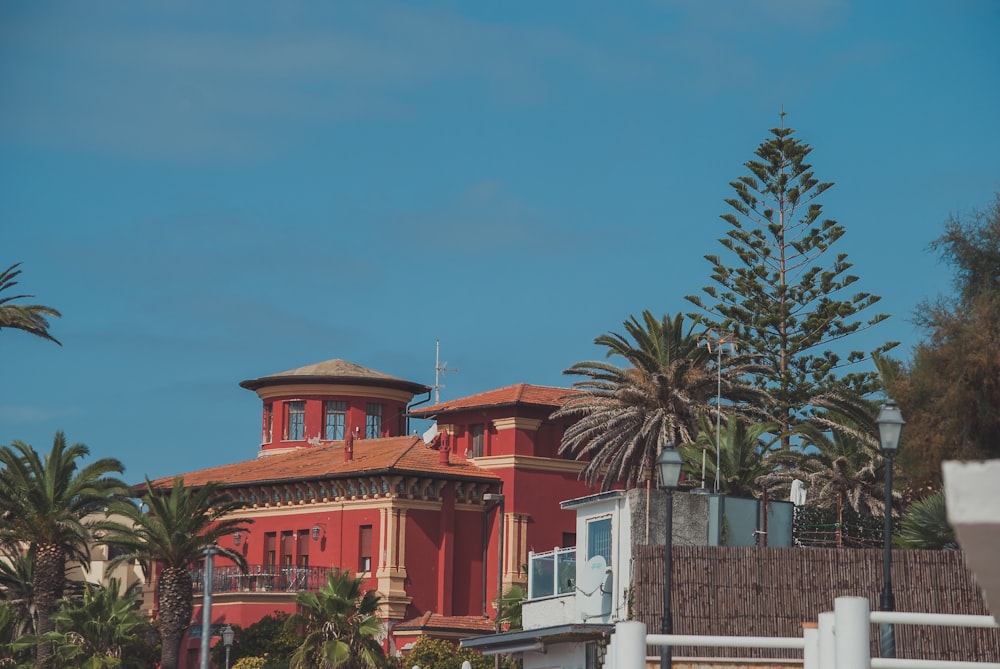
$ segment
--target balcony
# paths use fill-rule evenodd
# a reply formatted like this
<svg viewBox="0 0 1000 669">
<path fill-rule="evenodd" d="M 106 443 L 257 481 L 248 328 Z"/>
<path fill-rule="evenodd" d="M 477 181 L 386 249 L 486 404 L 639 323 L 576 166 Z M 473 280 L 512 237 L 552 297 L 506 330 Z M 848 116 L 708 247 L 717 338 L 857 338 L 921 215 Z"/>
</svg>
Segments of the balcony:
<svg viewBox="0 0 1000 669">
<path fill-rule="evenodd" d="M 576 547 L 569 548 L 557 548 L 551 551 L 529 554 L 528 587 L 528 600 L 565 595 L 574 593 L 576 578 Z"/>
<path fill-rule="evenodd" d="M 327 567 L 291 567 L 272 565 L 251 565 L 245 574 L 235 567 L 230 566 L 214 567 L 212 577 L 212 594 L 250 592 L 291 593 L 302 591 L 316 591 L 327 582 L 327 575 L 331 570 Z M 193 585 L 193 594 L 199 595 L 203 592 L 204 578 L 204 569 L 191 569 Z"/>
</svg>

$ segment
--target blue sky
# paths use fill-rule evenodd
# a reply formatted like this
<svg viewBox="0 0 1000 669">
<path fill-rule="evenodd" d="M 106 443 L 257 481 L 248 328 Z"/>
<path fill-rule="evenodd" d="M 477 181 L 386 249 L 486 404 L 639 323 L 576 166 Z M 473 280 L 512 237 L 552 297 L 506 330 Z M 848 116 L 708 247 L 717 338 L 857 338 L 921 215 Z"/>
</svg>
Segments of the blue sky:
<svg viewBox="0 0 1000 669">
<path fill-rule="evenodd" d="M 429 385 L 434 384 L 435 340 L 452 371 L 443 377 L 442 400 L 520 382 L 568 386 L 562 369 L 602 355 L 592 339 L 646 308 L 660 314 L 691 310 L 684 297 L 711 283 L 705 254 L 719 253 L 729 187 L 784 109 L 799 138 L 810 144 L 817 178 L 838 184 L 822 198 L 825 214 L 848 229 L 833 250 L 847 253 L 863 290 L 879 294 L 890 320 L 848 343 L 867 351 L 886 340 L 901 340 L 897 355 L 906 358 L 919 337 L 909 320 L 917 302 L 950 290 L 951 272 L 927 248 L 949 216 L 986 206 L 1000 187 L 1000 44 L 1000 3 L 818 0 L 663 2 L 240 2 L 0 3 L 0 266 L 23 261 L 20 289 L 64 313 L 51 327 L 63 348 L 13 330 L 0 333 L 0 444 L 20 439 L 46 452 L 58 428 L 97 455 L 121 458 L 130 482 L 251 458 L 259 446 L 259 400 L 237 382 L 337 357 Z"/>
</svg>

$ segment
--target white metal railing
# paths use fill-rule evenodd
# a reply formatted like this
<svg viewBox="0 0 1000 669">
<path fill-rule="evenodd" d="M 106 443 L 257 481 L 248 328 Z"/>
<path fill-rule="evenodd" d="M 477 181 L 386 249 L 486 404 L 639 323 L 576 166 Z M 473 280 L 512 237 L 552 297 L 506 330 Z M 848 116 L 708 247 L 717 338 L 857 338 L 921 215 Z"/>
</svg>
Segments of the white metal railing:
<svg viewBox="0 0 1000 669">
<path fill-rule="evenodd" d="M 860 597 L 837 597 L 833 612 L 820 613 L 818 624 L 804 625 L 802 637 L 753 637 L 662 634 L 646 634 L 645 624 L 634 621 L 618 622 L 612 641 L 612 669 L 640 669 L 646 666 L 646 646 L 696 646 L 774 649 L 802 649 L 804 669 L 1000 669 L 1000 663 L 989 662 L 870 658 L 871 624 L 908 624 L 934 626 L 985 628 L 1000 628 L 993 616 L 871 611 L 868 599 Z"/>
</svg>

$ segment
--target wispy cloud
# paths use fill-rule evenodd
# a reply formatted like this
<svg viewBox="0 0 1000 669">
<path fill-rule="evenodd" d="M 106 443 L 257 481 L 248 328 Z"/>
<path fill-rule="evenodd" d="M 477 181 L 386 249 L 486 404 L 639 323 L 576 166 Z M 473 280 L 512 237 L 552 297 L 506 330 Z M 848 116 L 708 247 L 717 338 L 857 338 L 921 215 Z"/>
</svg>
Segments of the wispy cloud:
<svg viewBox="0 0 1000 669">
<path fill-rule="evenodd" d="M 551 64 L 569 68 L 588 78 L 608 69 L 609 55 L 554 28 L 485 22 L 442 9 L 378 4 L 353 12 L 331 10 L 307 23 L 289 19 L 278 5 L 261 4 L 251 13 L 252 26 L 231 27 L 224 21 L 203 17 L 201 4 L 191 5 L 185 14 L 174 10 L 160 21 L 121 25 L 123 9 L 107 9 L 97 18 L 83 19 L 79 14 L 54 12 L 8 21 L 0 32 L 8 57 L 0 72 L 0 82 L 7 102 L 0 110 L 0 126 L 7 141 L 75 145 L 140 155 L 238 157 L 269 151 L 288 142 L 304 141 L 315 126 L 345 119 L 405 116 L 414 112 L 412 96 L 459 82 L 500 104 L 528 104 L 548 96 L 558 84 L 546 74 Z"/>
</svg>

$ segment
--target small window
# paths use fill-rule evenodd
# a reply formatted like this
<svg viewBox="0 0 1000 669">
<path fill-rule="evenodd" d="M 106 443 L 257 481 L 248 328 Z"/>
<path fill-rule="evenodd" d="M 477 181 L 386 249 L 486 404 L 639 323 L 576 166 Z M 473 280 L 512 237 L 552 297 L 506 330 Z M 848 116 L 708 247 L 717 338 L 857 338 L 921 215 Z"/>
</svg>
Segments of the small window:
<svg viewBox="0 0 1000 669">
<path fill-rule="evenodd" d="M 304 569 L 308 569 L 309 565 L 310 531 L 304 529 L 298 531 L 297 542 L 297 550 L 298 554 L 297 563 L 297 567 Z"/>
<path fill-rule="evenodd" d="M 280 548 L 281 554 L 281 566 L 286 567 L 291 567 L 293 563 L 294 545 L 294 534 L 290 531 L 282 531 L 281 536 Z"/>
<path fill-rule="evenodd" d="M 476 424 L 471 426 L 472 448 L 472 457 L 476 458 L 484 456 L 484 424 Z"/>
<path fill-rule="evenodd" d="M 273 569 L 276 563 L 277 551 L 277 534 L 274 532 L 269 532 L 264 534 L 264 545 L 265 565 Z"/>
<path fill-rule="evenodd" d="M 372 562 L 371 557 L 372 551 L 371 547 L 372 543 L 372 525 L 360 526 L 359 535 L 359 572 L 371 572 Z"/>
<path fill-rule="evenodd" d="M 382 413 L 383 405 L 376 403 L 368 403 L 366 411 L 366 438 L 380 438 L 382 426 Z"/>
<path fill-rule="evenodd" d="M 293 441 L 302 440 L 304 437 L 304 408 L 305 403 L 302 401 L 291 401 L 286 403 L 286 416 L 285 439 Z"/>
<path fill-rule="evenodd" d="M 270 403 L 264 405 L 264 409 L 262 435 L 262 443 L 271 443 L 272 439 L 273 425 L 273 405 Z"/>
<path fill-rule="evenodd" d="M 603 518 L 592 520 L 587 523 L 587 556 L 588 560 L 598 555 L 602 556 L 609 567 L 613 565 L 611 558 L 612 552 L 611 517 Z"/>
<path fill-rule="evenodd" d="M 343 401 L 326 401 L 324 404 L 324 438 L 327 440 L 344 440 L 345 436 L 345 430 L 347 403 Z"/>
</svg>

